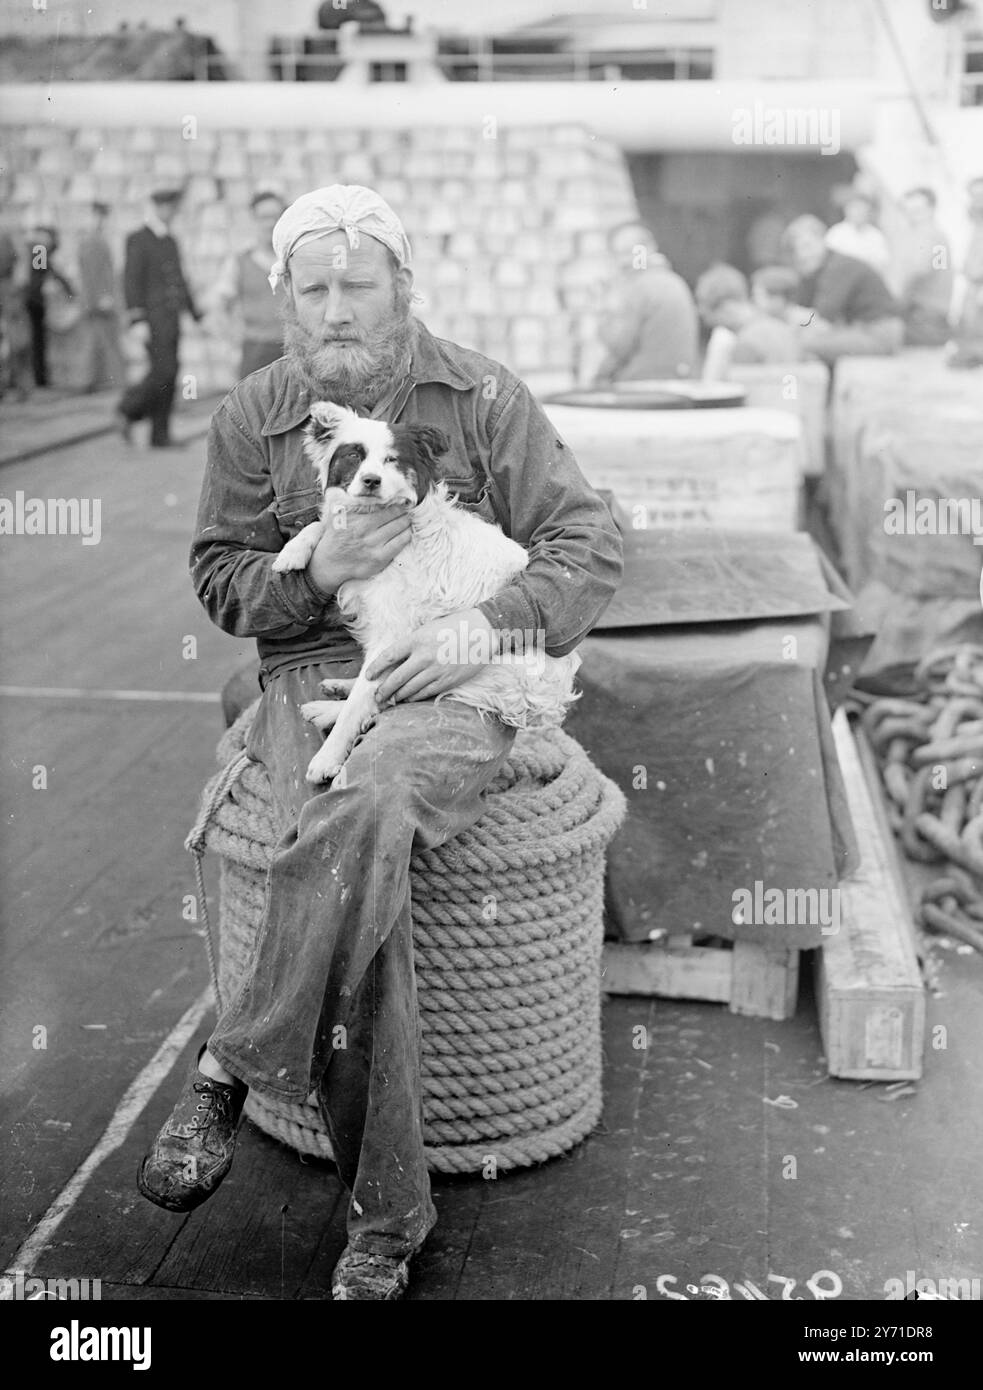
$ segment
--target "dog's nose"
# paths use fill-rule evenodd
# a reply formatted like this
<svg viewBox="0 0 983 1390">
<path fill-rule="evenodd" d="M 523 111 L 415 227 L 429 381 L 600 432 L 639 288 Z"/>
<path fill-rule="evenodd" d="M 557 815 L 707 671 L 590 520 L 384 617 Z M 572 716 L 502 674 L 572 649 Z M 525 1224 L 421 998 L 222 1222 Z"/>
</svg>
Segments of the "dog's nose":
<svg viewBox="0 0 983 1390">
<path fill-rule="evenodd" d="M 378 475 L 364 474 L 360 477 L 360 481 L 364 489 L 369 492 L 377 490 L 381 484 L 381 479 Z"/>
</svg>

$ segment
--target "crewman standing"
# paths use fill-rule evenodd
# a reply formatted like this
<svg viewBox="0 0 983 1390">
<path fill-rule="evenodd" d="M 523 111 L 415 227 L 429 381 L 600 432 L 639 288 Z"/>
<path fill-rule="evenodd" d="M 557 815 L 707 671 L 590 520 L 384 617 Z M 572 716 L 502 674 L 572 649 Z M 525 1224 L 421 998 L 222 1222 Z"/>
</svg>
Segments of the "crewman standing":
<svg viewBox="0 0 983 1390">
<path fill-rule="evenodd" d="M 124 296 L 130 331 L 146 344 L 150 361 L 145 377 L 124 392 L 117 411 L 117 421 L 124 438 L 129 441 L 133 422 L 147 417 L 151 424 L 150 447 L 171 448 L 170 423 L 179 365 L 180 315 L 185 310 L 197 321 L 201 318 L 184 277 L 178 246 L 170 230 L 181 201 L 181 193 L 174 189 L 161 189 L 152 193 L 145 225 L 127 238 L 124 269 Z"/>
</svg>

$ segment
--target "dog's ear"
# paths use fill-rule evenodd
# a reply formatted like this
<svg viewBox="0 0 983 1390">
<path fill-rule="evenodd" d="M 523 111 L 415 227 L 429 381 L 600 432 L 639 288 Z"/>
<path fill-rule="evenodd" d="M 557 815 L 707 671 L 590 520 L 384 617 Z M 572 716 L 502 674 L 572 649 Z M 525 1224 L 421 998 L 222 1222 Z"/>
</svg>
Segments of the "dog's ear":
<svg viewBox="0 0 983 1390">
<path fill-rule="evenodd" d="M 414 466 L 417 477 L 418 500 L 422 500 L 433 488 L 438 479 L 438 471 L 437 458 L 449 449 L 450 443 L 445 433 L 437 427 L 426 425 L 411 425 L 406 428 L 413 446 Z"/>
<path fill-rule="evenodd" d="M 353 411 L 329 401 L 317 401 L 311 405 L 311 422 L 308 428 L 309 437 L 315 442 L 323 444 L 331 441 L 345 421 L 356 417 Z"/>
<path fill-rule="evenodd" d="M 304 450 L 313 465 L 323 491 L 329 484 L 329 474 L 335 451 L 338 433 L 342 425 L 350 418 L 357 418 L 352 411 L 327 400 L 312 403 L 309 423 L 304 432 Z"/>
<path fill-rule="evenodd" d="M 428 425 L 413 425 L 409 427 L 413 439 L 419 451 L 431 466 L 435 465 L 436 459 L 446 453 L 450 447 L 450 442 L 446 434 L 439 428 Z"/>
</svg>

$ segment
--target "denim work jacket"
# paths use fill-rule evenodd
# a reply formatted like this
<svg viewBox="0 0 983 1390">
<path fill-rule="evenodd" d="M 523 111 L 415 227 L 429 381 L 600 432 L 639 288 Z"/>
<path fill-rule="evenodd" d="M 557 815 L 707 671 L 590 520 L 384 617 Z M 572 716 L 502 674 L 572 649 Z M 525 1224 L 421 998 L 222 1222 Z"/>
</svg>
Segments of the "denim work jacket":
<svg viewBox="0 0 983 1390">
<path fill-rule="evenodd" d="M 594 626 L 617 589 L 622 573 L 622 541 L 608 509 L 584 478 L 574 458 L 524 384 L 505 367 L 479 354 L 435 337 L 418 323 L 409 375 L 372 410 L 373 418 L 437 425 L 450 437 L 450 450 L 440 461 L 444 481 L 466 509 L 494 523 L 531 553 L 528 568 L 480 607 L 494 628 L 543 633 L 547 653 L 561 656 L 576 647 Z M 191 555 L 191 573 L 197 595 L 213 621 L 230 635 L 255 637 L 266 672 L 309 652 L 312 659 L 353 658 L 360 652 L 345 629 L 333 598 L 325 599 L 303 572 L 275 573 L 270 560 L 294 534 L 319 517 L 323 496 L 302 445 L 311 399 L 285 357 L 242 380 L 227 396 L 212 418 L 205 473 Z"/>
</svg>

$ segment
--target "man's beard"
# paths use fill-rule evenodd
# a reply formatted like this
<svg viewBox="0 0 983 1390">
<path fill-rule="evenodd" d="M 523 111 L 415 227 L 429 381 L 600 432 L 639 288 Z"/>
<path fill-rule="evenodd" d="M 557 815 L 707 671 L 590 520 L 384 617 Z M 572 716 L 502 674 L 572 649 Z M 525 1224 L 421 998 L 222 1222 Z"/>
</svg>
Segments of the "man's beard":
<svg viewBox="0 0 983 1390">
<path fill-rule="evenodd" d="M 409 368 L 414 327 L 411 315 L 394 301 L 393 314 L 375 329 L 354 334 L 352 340 L 325 343 L 319 335 L 310 333 L 299 323 L 294 306 L 288 300 L 284 308 L 284 351 L 300 374 L 314 399 L 330 400 L 357 410 L 370 410 Z"/>
</svg>

